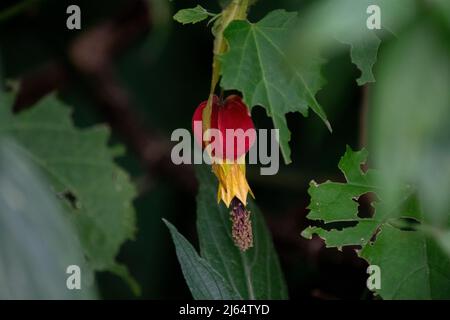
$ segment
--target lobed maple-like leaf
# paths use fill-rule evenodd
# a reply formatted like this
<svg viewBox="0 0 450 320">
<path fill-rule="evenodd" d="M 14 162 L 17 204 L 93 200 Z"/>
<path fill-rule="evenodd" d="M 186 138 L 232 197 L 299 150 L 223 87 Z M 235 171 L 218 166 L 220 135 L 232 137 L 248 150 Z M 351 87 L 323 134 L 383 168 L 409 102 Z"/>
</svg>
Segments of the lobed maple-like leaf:
<svg viewBox="0 0 450 320">
<path fill-rule="evenodd" d="M 396 206 L 387 206 L 383 203 L 382 199 L 374 204 L 375 214 L 369 218 L 362 218 L 358 216 L 358 204 L 356 200 L 361 196 L 369 192 L 382 196 L 382 190 L 377 186 L 378 174 L 371 170 L 363 172 L 360 166 L 366 162 L 367 152 L 363 150 L 355 153 L 347 146 L 347 151 L 340 161 L 339 166 L 346 179 L 347 183 L 340 183 L 328 181 L 319 185 L 313 181 L 308 191 L 311 197 L 310 212 L 307 217 L 312 220 L 320 220 L 326 224 L 322 227 L 309 227 L 302 232 L 302 236 L 310 238 L 315 234 L 323 239 L 327 247 L 359 246 L 358 254 L 371 264 L 378 265 L 381 271 L 381 287 L 377 292 L 385 299 L 429 299 L 450 298 L 450 258 L 431 236 L 419 228 L 405 229 L 401 218 L 413 219 L 422 225 L 426 225 L 427 221 L 422 212 L 413 191 L 406 187 Z M 344 225 L 340 229 L 333 229 L 328 224 L 338 222 Z"/>
<path fill-rule="evenodd" d="M 299 112 L 306 116 L 310 108 L 331 128 L 324 111 L 317 101 L 315 96 L 324 83 L 320 73 L 321 60 L 308 61 L 308 67 L 300 67 L 291 61 L 286 53 L 291 37 L 291 33 L 297 22 L 297 14 L 287 12 L 283 10 L 274 10 L 257 23 L 251 23 L 247 21 L 233 21 L 223 32 L 228 44 L 228 51 L 221 56 L 222 67 L 221 72 L 222 76 L 221 85 L 225 90 L 239 90 L 243 95 L 244 102 L 251 108 L 257 105 L 262 106 L 273 121 L 275 128 L 280 129 L 280 148 L 286 163 L 291 162 L 289 145 L 290 135 L 285 116 L 289 112 Z"/>
</svg>

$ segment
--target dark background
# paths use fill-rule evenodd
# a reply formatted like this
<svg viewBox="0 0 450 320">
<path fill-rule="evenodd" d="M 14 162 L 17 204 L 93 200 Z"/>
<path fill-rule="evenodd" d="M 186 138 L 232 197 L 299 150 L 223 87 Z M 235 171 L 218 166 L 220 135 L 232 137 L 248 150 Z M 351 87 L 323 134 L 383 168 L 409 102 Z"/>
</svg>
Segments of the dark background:
<svg viewBox="0 0 450 320">
<path fill-rule="evenodd" d="M 58 91 L 60 97 L 73 107 L 75 123 L 82 128 L 102 121 L 110 124 L 114 134 L 112 143 L 121 142 L 127 146 L 127 156 L 117 160 L 129 171 L 140 191 L 135 203 L 138 228 L 135 241 L 124 243 L 118 259 L 127 266 L 142 288 L 142 299 L 175 299 L 191 297 L 182 275 L 168 231 L 161 221 L 162 216 L 172 221 L 189 240 L 196 244 L 195 217 L 196 182 L 191 167 L 175 167 L 170 164 L 170 133 L 177 128 L 190 128 L 193 111 L 198 104 L 207 98 L 210 80 L 213 37 L 204 23 L 182 26 L 171 19 L 176 10 L 200 4 L 214 12 L 221 10 L 215 1 L 119 0 L 72 1 L 52 0 L 2 1 L 0 8 L 0 56 L 3 85 L 11 85 L 11 80 L 21 80 L 21 87 L 15 108 L 18 113 L 52 91 Z M 308 224 L 305 217 L 309 200 L 307 189 L 310 180 L 344 180 L 336 166 L 347 145 L 357 149 L 365 145 L 366 129 L 364 119 L 367 88 L 355 85 L 359 72 L 346 54 L 330 59 L 322 70 L 328 82 L 319 93 L 318 99 L 327 113 L 334 130 L 332 136 L 314 113 L 305 119 L 299 114 L 289 114 L 287 118 L 292 134 L 291 146 L 293 163 L 288 166 L 282 165 L 277 176 L 258 176 L 257 166 L 249 169 L 248 178 L 271 231 L 287 282 L 291 298 L 314 299 L 370 298 L 370 293 L 365 289 L 366 263 L 358 258 L 353 250 L 324 249 L 321 240 L 303 240 L 299 234 Z M 277 0 L 259 0 L 248 15 L 251 21 L 258 20 L 271 10 L 279 8 L 295 11 L 301 10 L 313 1 Z M 136 298 L 121 279 L 108 273 L 98 273 L 100 294 L 104 298 Z M 81 8 L 82 30 L 69 32 L 66 27 L 66 7 L 77 3 Z M 262 108 L 256 107 L 252 112 L 257 128 L 270 128 L 272 124 Z M 363 196 L 360 202 L 362 213 L 370 211 Z"/>
</svg>

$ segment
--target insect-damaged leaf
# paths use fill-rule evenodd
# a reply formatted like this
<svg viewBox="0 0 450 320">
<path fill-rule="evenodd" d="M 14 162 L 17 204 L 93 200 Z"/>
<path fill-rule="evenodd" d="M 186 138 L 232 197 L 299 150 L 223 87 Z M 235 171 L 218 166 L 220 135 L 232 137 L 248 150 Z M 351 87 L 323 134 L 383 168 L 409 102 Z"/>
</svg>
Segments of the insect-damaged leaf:
<svg viewBox="0 0 450 320">
<path fill-rule="evenodd" d="M 311 197 L 309 219 L 325 221 L 325 227 L 309 227 L 301 233 L 305 238 L 311 238 L 314 233 L 320 236 L 328 247 L 339 247 L 353 245 L 362 246 L 358 254 L 370 263 L 380 267 L 382 280 L 381 288 L 377 292 L 385 299 L 429 299 L 450 298 L 450 261 L 449 257 L 430 235 L 419 228 L 406 230 L 398 225 L 402 218 L 413 219 L 426 226 L 427 221 L 410 188 L 405 188 L 404 192 L 396 205 L 387 207 L 381 200 L 374 204 L 376 211 L 372 218 L 359 218 L 358 213 L 358 204 L 355 200 L 365 193 L 370 192 L 381 194 L 381 190 L 377 185 L 378 177 L 376 172 L 370 170 L 364 173 L 359 166 L 366 162 L 367 152 L 363 151 L 355 152 L 349 148 L 339 162 L 339 167 L 346 177 L 347 183 L 327 182 L 320 184 L 312 182 L 308 191 Z M 357 225 L 344 227 L 340 230 L 331 228 L 326 225 L 332 222 L 346 223 L 351 222 Z"/>
</svg>

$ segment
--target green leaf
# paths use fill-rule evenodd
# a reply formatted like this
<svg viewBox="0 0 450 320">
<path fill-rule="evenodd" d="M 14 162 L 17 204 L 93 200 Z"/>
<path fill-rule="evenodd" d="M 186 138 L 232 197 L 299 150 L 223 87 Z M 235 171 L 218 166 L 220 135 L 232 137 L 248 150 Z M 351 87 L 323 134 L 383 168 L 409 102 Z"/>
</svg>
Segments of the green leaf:
<svg viewBox="0 0 450 320">
<path fill-rule="evenodd" d="M 173 225 L 163 218 L 164 222 L 169 229 L 176 248 L 177 256 L 181 266 L 184 276 L 193 296 L 197 300 L 235 300 L 237 297 L 226 281 L 205 259 L 201 258 L 193 247 L 177 230 Z"/>
<path fill-rule="evenodd" d="M 327 182 L 320 184 L 312 182 L 308 191 L 311 197 L 310 212 L 307 217 L 312 220 L 320 220 L 326 224 L 322 227 L 309 227 L 302 232 L 302 237 L 311 238 L 315 233 L 324 240 L 327 247 L 360 246 L 359 255 L 371 264 L 378 265 L 381 269 L 381 289 L 376 291 L 385 299 L 421 299 L 450 298 L 450 258 L 428 232 L 423 232 L 426 228 L 428 221 L 421 211 L 420 206 L 411 188 L 403 188 L 402 193 L 395 205 L 387 205 L 381 200 L 374 204 L 376 211 L 372 218 L 359 218 L 358 213 L 358 204 L 356 200 L 362 195 L 369 192 L 376 193 L 382 200 L 385 194 L 377 185 L 380 175 L 370 170 L 364 173 L 360 166 L 366 162 L 367 152 L 363 150 L 355 153 L 347 146 L 347 151 L 338 164 L 348 183 Z M 420 222 L 419 227 L 413 227 L 411 231 L 401 227 L 402 218 L 409 218 Z M 340 223 L 340 229 L 336 229 L 335 223 Z M 334 222 L 334 227 L 329 225 Z"/>
<path fill-rule="evenodd" d="M 344 246 L 357 245 L 363 245 L 367 244 L 373 234 L 378 226 L 377 221 L 369 219 L 364 220 L 359 220 L 358 224 L 354 227 L 348 227 L 343 230 L 328 230 L 317 227 L 309 227 L 302 232 L 302 236 L 306 238 L 311 239 L 314 234 L 316 234 L 323 239 L 326 240 L 326 247 L 336 247 L 340 249 Z M 307 217 L 311 219 L 311 217 Z"/>
<path fill-rule="evenodd" d="M 258 105 L 264 107 L 267 113 L 273 120 L 274 126 L 280 130 L 280 148 L 286 163 L 291 162 L 289 145 L 290 135 L 285 116 L 289 112 L 299 112 L 306 116 L 309 107 L 331 128 L 324 111 L 317 101 L 315 96 L 324 82 L 320 74 L 320 61 L 316 59 L 308 62 L 308 67 L 295 67 L 286 53 L 286 49 L 291 39 L 291 31 L 297 22 L 297 14 L 287 12 L 283 10 L 277 10 L 270 13 L 263 19 L 257 23 L 250 23 L 246 21 L 233 21 L 224 32 L 224 36 L 228 42 L 229 50 L 221 57 L 222 65 L 221 71 L 222 75 L 221 86 L 227 90 L 238 90 L 242 92 L 245 103 L 250 107 Z"/>
<path fill-rule="evenodd" d="M 336 41 L 349 45 L 352 62 L 361 70 L 361 76 L 356 80 L 360 86 L 370 82 L 376 82 L 372 69 L 377 60 L 378 49 L 381 43 L 381 35 L 396 33 L 409 22 L 416 12 L 417 1 L 411 0 L 338 0 L 318 1 L 308 10 L 304 13 L 301 24 L 298 29 L 296 53 L 307 57 L 306 51 L 314 52 L 318 50 L 335 52 L 341 50 Z M 373 14 L 366 11 L 371 4 L 380 7 L 381 30 L 372 30 L 367 27 L 367 20 Z"/>
<path fill-rule="evenodd" d="M 381 43 L 381 41 L 374 32 L 368 32 L 358 40 L 347 40 L 348 38 L 344 35 L 339 36 L 338 38 L 341 42 L 346 43 L 350 45 L 350 53 L 352 62 L 361 70 L 361 76 L 357 80 L 358 85 L 362 86 L 367 83 L 375 82 L 375 78 L 373 74 L 372 69 L 376 62 L 377 58 L 378 49 Z"/>
<path fill-rule="evenodd" d="M 56 199 L 47 182 L 29 162 L 20 147 L 8 140 L 1 138 L 0 143 L 0 282 L 0 299 L 92 299 L 96 297 L 92 276 L 84 258 L 83 251 L 76 230 Z M 80 269 L 81 288 L 77 290 L 69 290 L 66 285 L 66 280 L 71 274 L 66 273 L 70 265 L 77 265 Z"/>
<path fill-rule="evenodd" d="M 208 166 L 197 166 L 197 176 L 200 183 L 199 192 L 197 198 L 197 227 L 202 257 L 208 261 L 224 278 L 237 296 L 242 299 L 288 299 L 286 286 L 276 253 L 274 249 L 270 235 L 260 211 L 251 200 L 248 206 L 251 215 L 254 239 L 254 247 L 249 249 L 244 253 L 237 248 L 232 240 L 231 229 L 230 213 L 223 203 L 217 203 L 217 182 Z"/>
<path fill-rule="evenodd" d="M 381 286 L 380 295 L 385 299 L 399 299 L 403 300 L 410 299 L 450 299 L 450 260 L 438 245 L 434 239 L 429 237 L 423 232 L 402 231 L 389 225 L 383 227 L 374 244 L 365 246 L 359 255 L 364 258 L 371 264 L 379 265 L 381 272 Z"/>
<path fill-rule="evenodd" d="M 372 170 L 364 174 L 361 170 L 360 165 L 365 162 L 368 153 L 364 150 L 357 152 L 353 152 L 348 146 L 346 152 L 339 162 L 339 167 L 347 179 L 347 183 L 338 183 L 328 181 L 319 185 L 312 180 L 308 191 L 311 197 L 311 202 L 309 206 L 310 212 L 308 217 L 311 219 L 320 219 L 327 223 L 338 221 L 351 221 L 357 219 L 358 205 L 354 200 L 366 193 L 376 191 L 374 184 L 375 173 Z M 316 199 L 320 199 L 320 201 L 313 201 Z"/>
<path fill-rule="evenodd" d="M 205 9 L 202 6 L 198 5 L 196 7 L 187 9 L 183 9 L 179 11 L 175 14 L 173 18 L 178 22 L 183 24 L 187 24 L 191 23 L 194 24 L 204 20 L 208 18 L 211 14 Z"/>
<path fill-rule="evenodd" d="M 125 276 L 136 290 L 136 286 L 114 259 L 122 243 L 133 236 L 135 227 L 135 217 L 132 201 L 136 193 L 126 173 L 113 162 L 113 150 L 108 147 L 109 133 L 107 127 L 101 126 L 81 130 L 74 127 L 70 115 L 70 109 L 51 94 L 44 98 L 31 108 L 16 115 L 12 114 L 13 94 L 6 94 L 0 97 L 0 137 L 8 136 L 14 139 L 25 153 L 28 160 L 45 173 L 49 181 L 51 190 L 60 198 L 75 224 L 90 267 L 94 270 L 109 270 Z"/>
<path fill-rule="evenodd" d="M 372 82 L 376 82 L 372 70 L 377 60 L 377 55 L 381 40 L 375 30 L 371 30 L 367 28 L 367 20 L 372 13 L 367 13 L 367 8 L 372 5 L 377 5 L 380 9 L 381 29 L 388 32 L 394 32 L 397 28 L 399 22 L 391 20 L 400 19 L 409 12 L 408 8 L 405 15 L 405 6 L 414 6 L 413 1 L 409 0 L 391 1 L 393 0 L 344 0 L 339 3 L 339 10 L 352 10 L 346 12 L 347 17 L 350 16 L 348 12 L 352 12 L 353 25 L 348 27 L 356 29 L 356 31 L 351 30 L 335 31 L 335 36 L 337 40 L 350 46 L 350 53 L 352 61 L 361 71 L 361 76 L 356 80 L 359 86 Z"/>
</svg>

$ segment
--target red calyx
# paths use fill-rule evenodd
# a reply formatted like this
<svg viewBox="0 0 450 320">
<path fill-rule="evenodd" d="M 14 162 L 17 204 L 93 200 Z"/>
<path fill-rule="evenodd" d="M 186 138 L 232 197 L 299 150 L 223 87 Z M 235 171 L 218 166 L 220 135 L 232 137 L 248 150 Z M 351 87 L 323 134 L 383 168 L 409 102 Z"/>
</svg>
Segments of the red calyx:
<svg viewBox="0 0 450 320">
<path fill-rule="evenodd" d="M 211 120 L 211 129 L 217 129 L 220 133 L 222 138 L 216 142 L 214 134 L 211 134 L 211 141 L 203 142 L 202 121 L 202 117 L 203 111 L 207 104 L 207 101 L 202 102 L 195 111 L 193 116 L 192 123 L 195 139 L 204 147 L 209 143 L 215 143 L 212 156 L 230 160 L 235 160 L 246 154 L 256 139 L 256 134 L 253 122 L 248 109 L 239 96 L 235 95 L 231 95 L 222 102 L 217 96 L 213 97 Z M 197 125 L 193 124 L 198 121 Z"/>
</svg>

